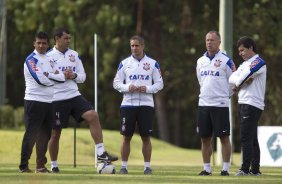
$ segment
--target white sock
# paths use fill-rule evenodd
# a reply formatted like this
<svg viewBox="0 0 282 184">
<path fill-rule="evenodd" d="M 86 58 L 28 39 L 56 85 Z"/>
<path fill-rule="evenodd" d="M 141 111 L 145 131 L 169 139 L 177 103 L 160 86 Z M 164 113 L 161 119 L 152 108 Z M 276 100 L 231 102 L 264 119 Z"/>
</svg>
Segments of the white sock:
<svg viewBox="0 0 282 184">
<path fill-rule="evenodd" d="M 225 171 L 229 171 L 230 163 L 228 162 L 223 162 L 223 165 L 222 170 Z"/>
<path fill-rule="evenodd" d="M 122 168 L 127 168 L 127 161 L 122 161 Z"/>
<path fill-rule="evenodd" d="M 103 143 L 98 143 L 100 144 L 96 144 L 97 155 L 102 155 L 105 151 L 105 149 Z"/>
<path fill-rule="evenodd" d="M 210 173 L 211 171 L 211 167 L 210 163 L 204 163 L 204 170 Z"/>
<path fill-rule="evenodd" d="M 51 171 L 52 169 L 52 168 L 57 167 L 58 167 L 58 162 L 56 161 L 51 161 Z"/>
<path fill-rule="evenodd" d="M 146 168 L 147 167 L 151 168 L 150 167 L 150 162 L 144 162 L 144 171 Z"/>
</svg>

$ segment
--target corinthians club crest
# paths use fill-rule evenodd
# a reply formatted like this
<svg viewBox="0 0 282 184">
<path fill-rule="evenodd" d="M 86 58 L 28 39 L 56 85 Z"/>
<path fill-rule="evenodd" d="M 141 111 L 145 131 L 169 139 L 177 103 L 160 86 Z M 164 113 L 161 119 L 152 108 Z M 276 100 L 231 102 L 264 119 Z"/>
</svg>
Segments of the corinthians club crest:
<svg viewBox="0 0 282 184">
<path fill-rule="evenodd" d="M 220 67 L 222 61 L 218 59 L 216 59 L 214 65 L 216 67 Z"/>
<path fill-rule="evenodd" d="M 148 63 L 144 63 L 143 65 L 143 69 L 147 71 L 150 69 L 150 64 Z"/>
<path fill-rule="evenodd" d="M 73 55 L 69 55 L 69 58 L 70 62 L 75 62 L 75 56 Z"/>
<path fill-rule="evenodd" d="M 49 62 L 52 68 L 54 68 L 54 66 L 57 60 L 53 59 L 51 60 L 49 60 Z"/>
</svg>

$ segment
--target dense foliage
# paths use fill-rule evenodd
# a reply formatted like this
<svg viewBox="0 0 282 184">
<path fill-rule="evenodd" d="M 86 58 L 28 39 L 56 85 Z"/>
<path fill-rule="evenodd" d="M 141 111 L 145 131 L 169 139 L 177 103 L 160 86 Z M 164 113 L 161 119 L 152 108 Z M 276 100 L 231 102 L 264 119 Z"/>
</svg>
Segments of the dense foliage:
<svg viewBox="0 0 282 184">
<path fill-rule="evenodd" d="M 150 1 L 140 0 L 60 0 L 8 0 L 7 4 L 8 22 L 8 60 L 7 77 L 8 81 L 7 90 L 7 103 L 16 107 L 23 105 L 24 86 L 23 69 L 23 62 L 25 58 L 33 49 L 33 37 L 36 31 L 43 30 L 52 33 L 55 28 L 61 26 L 67 26 L 72 33 L 76 33 L 76 47 L 82 58 L 88 77 L 86 82 L 80 86 L 80 92 L 93 102 L 93 34 L 98 33 L 98 58 L 99 104 L 98 108 L 103 128 L 114 129 L 119 129 L 119 107 L 122 95 L 115 91 L 112 87 L 112 82 L 119 62 L 130 54 L 129 39 L 133 34 L 141 34 L 146 40 L 146 53 L 160 62 L 165 84 L 164 90 L 156 96 L 156 111 L 155 136 L 180 146 L 196 148 L 200 146 L 198 137 L 195 132 L 195 121 L 199 89 L 195 73 L 196 60 L 205 52 L 204 36 L 208 30 L 218 30 L 219 24 L 219 0 L 190 0 L 186 1 L 180 0 L 154 0 Z M 281 100 L 280 93 L 281 89 L 280 80 L 282 75 L 279 71 L 281 63 L 282 31 L 281 13 L 282 1 L 276 0 L 245 0 L 243 1 L 234 1 L 234 30 L 233 34 L 234 46 L 234 60 L 238 67 L 240 62 L 235 45 L 237 39 L 243 35 L 252 36 L 257 42 L 260 54 L 266 61 L 268 68 L 268 76 L 266 96 L 266 109 L 261 120 L 260 125 L 281 125 Z M 235 142 L 238 142 L 238 128 L 237 107 L 236 101 L 233 106 L 234 116 L 234 132 Z"/>
</svg>

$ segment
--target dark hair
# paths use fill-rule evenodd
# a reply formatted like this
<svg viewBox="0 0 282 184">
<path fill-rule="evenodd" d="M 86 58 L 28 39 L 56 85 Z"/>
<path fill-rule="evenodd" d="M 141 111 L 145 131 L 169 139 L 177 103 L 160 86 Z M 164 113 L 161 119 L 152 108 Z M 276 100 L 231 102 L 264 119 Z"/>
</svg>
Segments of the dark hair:
<svg viewBox="0 0 282 184">
<path fill-rule="evenodd" d="M 207 34 L 209 33 L 213 33 L 217 35 L 220 41 L 221 39 L 221 37 L 219 32 L 214 30 L 209 31 Z"/>
<path fill-rule="evenodd" d="M 252 47 L 254 52 L 257 53 L 257 48 L 256 44 L 253 39 L 249 38 L 251 37 L 244 36 L 240 38 L 237 42 L 237 48 L 239 48 L 242 44 L 245 48 L 249 48 L 248 49 Z"/>
<path fill-rule="evenodd" d="M 130 39 L 130 41 L 133 40 L 138 40 L 141 45 L 144 45 L 145 43 L 144 39 L 140 36 L 136 35 L 132 36 Z"/>
<path fill-rule="evenodd" d="M 61 28 L 57 28 L 54 32 L 54 36 L 53 34 L 55 40 L 55 37 L 60 37 L 64 34 L 63 33 L 71 34 L 70 33 L 68 29 L 64 27 L 59 27 Z"/>
<path fill-rule="evenodd" d="M 49 41 L 49 35 L 45 32 L 41 31 L 37 33 L 36 32 L 34 39 L 35 40 L 37 39 L 35 38 L 42 39 L 46 39 L 49 44 L 50 39 Z"/>
</svg>

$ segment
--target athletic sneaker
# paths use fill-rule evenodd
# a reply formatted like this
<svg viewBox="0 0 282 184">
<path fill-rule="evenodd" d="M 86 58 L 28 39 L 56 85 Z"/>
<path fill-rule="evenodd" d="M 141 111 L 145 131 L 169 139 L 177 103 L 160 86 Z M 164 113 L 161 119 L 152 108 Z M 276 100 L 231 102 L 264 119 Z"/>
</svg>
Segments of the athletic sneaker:
<svg viewBox="0 0 282 184">
<path fill-rule="evenodd" d="M 33 173 L 33 171 L 27 167 L 23 169 L 20 169 L 19 172 L 21 173 Z"/>
<path fill-rule="evenodd" d="M 211 176 L 213 174 L 210 172 L 208 172 L 205 170 L 202 171 L 198 174 L 201 176 Z"/>
<path fill-rule="evenodd" d="M 128 172 L 127 168 L 123 167 L 121 168 L 119 173 L 122 174 L 128 174 Z"/>
<path fill-rule="evenodd" d="M 251 170 L 249 173 L 250 176 L 261 176 L 262 173 L 260 171 L 256 172 L 255 172 Z"/>
<path fill-rule="evenodd" d="M 60 171 L 58 167 L 53 167 L 51 170 L 52 173 L 59 173 Z"/>
<path fill-rule="evenodd" d="M 222 176 L 229 176 L 229 175 L 228 171 L 226 171 L 222 170 L 220 174 Z"/>
<path fill-rule="evenodd" d="M 36 168 L 35 173 L 50 173 L 50 171 L 45 167 L 37 169 Z"/>
<path fill-rule="evenodd" d="M 144 174 L 152 174 L 152 169 L 150 167 L 146 167 L 144 171 Z"/>
<path fill-rule="evenodd" d="M 97 155 L 97 160 L 99 161 L 103 161 L 110 162 L 118 160 L 118 157 L 109 155 L 106 151 L 101 155 L 99 155 L 101 156 Z"/>
<path fill-rule="evenodd" d="M 246 172 L 244 172 L 244 171 L 240 169 L 235 175 L 236 176 L 246 176 L 250 174 Z"/>
</svg>

